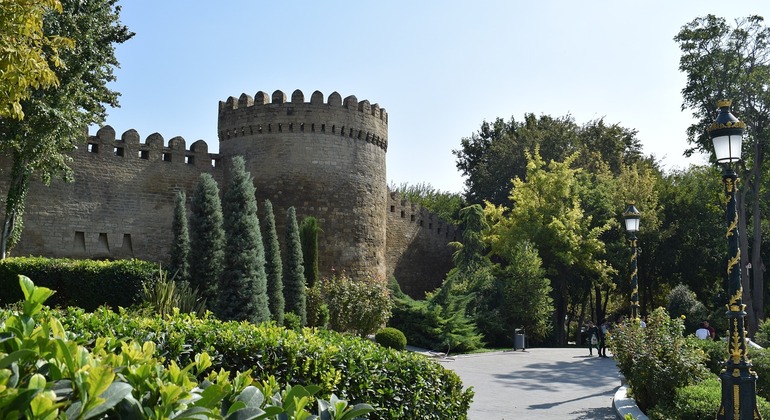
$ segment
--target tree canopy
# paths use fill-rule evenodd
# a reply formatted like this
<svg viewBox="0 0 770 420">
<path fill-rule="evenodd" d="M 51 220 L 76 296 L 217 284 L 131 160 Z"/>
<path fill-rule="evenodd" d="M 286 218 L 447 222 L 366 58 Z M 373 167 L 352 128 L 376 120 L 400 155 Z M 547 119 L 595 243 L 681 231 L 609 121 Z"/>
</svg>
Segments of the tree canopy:
<svg viewBox="0 0 770 420">
<path fill-rule="evenodd" d="M 622 165 L 633 163 L 641 158 L 641 144 L 637 138 L 635 130 L 624 128 L 617 124 L 607 125 L 602 118 L 579 126 L 570 115 L 556 118 L 546 115 L 538 117 L 528 112 L 522 121 L 516 121 L 513 117 L 507 122 L 498 117 L 493 123 L 484 121 L 479 131 L 461 140 L 461 148 L 453 151 L 457 158 L 456 165 L 466 178 L 465 198 L 470 203 L 481 203 L 486 200 L 497 205 L 507 204 L 512 178 L 527 179 L 527 153 L 538 147 L 540 154 L 545 161 L 561 161 L 579 152 L 576 158 L 578 165 L 589 167 L 596 161 L 605 162 L 613 173 L 618 173 Z"/>
<path fill-rule="evenodd" d="M 761 213 L 768 210 L 762 196 L 763 175 L 767 171 L 766 157 L 770 148 L 770 53 L 770 28 L 764 25 L 764 19 L 756 15 L 738 19 L 731 25 L 723 18 L 712 15 L 706 15 L 695 19 L 682 27 L 674 39 L 682 51 L 679 68 L 687 77 L 686 85 L 682 90 L 683 101 L 682 110 L 690 109 L 697 122 L 687 129 L 688 139 L 692 146 L 688 153 L 698 150 L 712 154 L 712 147 L 706 129 L 715 118 L 717 101 L 723 99 L 732 100 L 733 113 L 747 125 L 747 136 L 743 148 L 743 159 L 739 176 L 748 187 L 738 191 L 739 232 L 751 233 L 751 244 L 745 234 L 740 238 L 741 258 L 741 267 L 753 266 L 752 277 L 744 276 L 743 280 L 744 302 L 747 306 L 749 330 L 755 331 L 758 320 L 764 318 L 764 266 L 761 256 L 762 238 Z"/>
<path fill-rule="evenodd" d="M 46 55 L 59 82 L 57 89 L 35 89 L 21 103 L 25 119 L 0 118 L 0 152 L 12 158 L 11 178 L 5 205 L 5 218 L 0 239 L 0 253 L 3 258 L 21 236 L 24 203 L 29 183 L 35 174 L 46 184 L 56 175 L 70 181 L 71 175 L 67 153 L 84 140 L 85 127 L 104 122 L 107 105 L 117 107 L 119 94 L 107 85 L 115 79 L 113 71 L 119 64 L 115 55 L 115 45 L 129 40 L 134 35 L 120 22 L 118 0 L 63 0 L 61 13 L 48 13 L 44 15 L 42 36 L 73 39 L 73 48 L 58 50 L 58 54 Z M 18 2 L 2 2 L 3 8 Z"/>
<path fill-rule="evenodd" d="M 6 1 L 0 2 L 0 38 L 0 118 L 23 119 L 24 113 L 21 101 L 28 99 L 34 90 L 59 86 L 59 80 L 56 73 L 52 67 L 61 67 L 63 64 L 58 51 L 73 47 L 73 39 L 45 32 L 43 23 L 46 15 L 53 12 L 62 13 L 62 6 L 59 0 L 30 0 L 28 1 Z"/>
</svg>

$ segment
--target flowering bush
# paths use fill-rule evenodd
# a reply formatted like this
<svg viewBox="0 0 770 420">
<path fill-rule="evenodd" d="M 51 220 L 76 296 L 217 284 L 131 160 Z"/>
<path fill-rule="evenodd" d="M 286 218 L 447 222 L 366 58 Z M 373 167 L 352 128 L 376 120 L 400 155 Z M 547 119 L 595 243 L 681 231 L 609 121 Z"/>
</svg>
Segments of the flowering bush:
<svg viewBox="0 0 770 420">
<path fill-rule="evenodd" d="M 354 280 L 343 272 L 321 279 L 321 293 L 329 311 L 329 329 L 340 332 L 349 332 L 362 336 L 373 333 L 383 326 L 390 317 L 392 304 L 390 298 L 390 293 L 385 282 L 369 277 Z"/>
<path fill-rule="evenodd" d="M 645 410 L 659 404 L 668 404 L 676 394 L 675 390 L 698 382 L 707 377 L 709 373 L 704 365 L 705 355 L 697 346 L 693 338 L 683 337 L 684 321 L 683 317 L 670 318 L 664 308 L 657 308 L 649 317 L 646 327 L 642 328 L 637 320 L 627 320 L 618 325 L 610 335 L 609 346 L 614 355 L 620 371 L 625 377 L 635 400 L 641 409 Z"/>
</svg>

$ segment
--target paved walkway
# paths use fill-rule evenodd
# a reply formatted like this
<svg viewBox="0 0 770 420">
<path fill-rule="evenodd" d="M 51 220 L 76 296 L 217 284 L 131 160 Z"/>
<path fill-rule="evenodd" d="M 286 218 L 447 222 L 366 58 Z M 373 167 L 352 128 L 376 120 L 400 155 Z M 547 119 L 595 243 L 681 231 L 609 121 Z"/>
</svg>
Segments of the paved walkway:
<svg viewBox="0 0 770 420">
<path fill-rule="evenodd" d="M 621 384 L 620 375 L 612 358 L 588 357 L 586 348 L 533 348 L 525 350 L 476 354 L 439 359 L 442 365 L 458 374 L 466 387 L 473 386 L 475 394 L 469 413 L 469 420 L 569 419 L 602 420 L 616 419 L 615 412 L 612 408 L 612 396 Z"/>
</svg>

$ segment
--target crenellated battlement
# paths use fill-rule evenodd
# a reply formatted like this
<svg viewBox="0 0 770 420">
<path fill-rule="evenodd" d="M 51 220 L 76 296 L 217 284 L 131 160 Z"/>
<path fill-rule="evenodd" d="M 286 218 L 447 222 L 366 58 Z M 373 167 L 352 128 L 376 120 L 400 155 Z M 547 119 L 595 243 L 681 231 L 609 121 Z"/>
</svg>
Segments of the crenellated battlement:
<svg viewBox="0 0 770 420">
<path fill-rule="evenodd" d="M 219 167 L 221 162 L 221 155 L 208 152 L 208 144 L 202 140 L 195 141 L 187 150 L 185 139 L 179 136 L 169 139 L 167 147 L 164 143 L 164 138 L 158 133 L 149 134 L 144 143 L 140 143 L 140 136 L 136 130 L 132 129 L 125 131 L 118 140 L 115 131 L 111 126 L 107 125 L 100 128 L 95 135 L 88 137 L 86 148 L 77 152 L 105 156 L 112 156 L 127 159 L 141 159 L 151 161 L 159 161 L 174 164 L 184 164 L 193 166 L 202 170 L 208 170 L 214 167 Z"/>
<path fill-rule="evenodd" d="M 289 134 L 322 135 L 338 136 L 358 139 L 387 150 L 387 133 L 388 115 L 385 109 L 366 100 L 360 101 L 352 95 L 343 99 L 339 93 L 333 92 L 324 102 L 324 95 L 319 91 L 313 92 L 309 102 L 305 102 L 305 96 L 301 90 L 294 90 L 289 102 L 285 93 L 277 89 L 271 96 L 261 90 L 252 97 L 244 93 L 237 98 L 231 96 L 225 101 L 219 101 L 218 133 L 220 142 L 240 137 Z"/>
<path fill-rule="evenodd" d="M 166 140 L 156 132 L 143 139 L 135 129 L 126 130 L 119 138 L 110 125 L 84 137 L 85 145 L 70 152 L 74 183 L 53 181 L 51 189 L 38 182 L 30 187 L 25 216 L 25 230 L 16 252 L 20 255 L 43 255 L 68 258 L 138 258 L 167 263 L 173 235 L 171 230 L 178 191 L 185 191 L 189 202 L 203 173 L 208 173 L 225 189 L 227 165 L 234 156 L 242 156 L 255 185 L 257 202 L 272 201 L 278 232 L 285 233 L 286 209 L 294 207 L 299 218 L 314 216 L 323 227 L 319 239 L 319 268 L 323 276 L 341 268 L 354 275 L 372 275 L 384 279 L 395 277 L 405 292 L 416 298 L 438 286 L 452 265 L 450 242 L 459 239 L 459 229 L 421 206 L 388 191 L 386 179 L 386 156 L 388 141 L 388 113 L 377 104 L 351 96 L 343 98 L 336 91 L 327 97 L 315 90 L 308 101 L 299 89 L 289 97 L 279 89 L 271 95 L 259 91 L 254 97 L 244 94 L 218 103 L 218 153 L 210 153 L 207 143 L 201 140 L 188 144 L 182 136 Z M 8 169 L 0 172 L 0 187 L 9 188 Z"/>
<path fill-rule="evenodd" d="M 390 192 L 388 200 L 388 210 L 390 218 L 399 218 L 406 223 L 412 224 L 426 234 L 441 242 L 445 242 L 458 241 L 461 232 L 458 227 L 443 220 L 437 215 L 421 205 L 416 203 L 413 203 L 396 192 Z"/>
</svg>

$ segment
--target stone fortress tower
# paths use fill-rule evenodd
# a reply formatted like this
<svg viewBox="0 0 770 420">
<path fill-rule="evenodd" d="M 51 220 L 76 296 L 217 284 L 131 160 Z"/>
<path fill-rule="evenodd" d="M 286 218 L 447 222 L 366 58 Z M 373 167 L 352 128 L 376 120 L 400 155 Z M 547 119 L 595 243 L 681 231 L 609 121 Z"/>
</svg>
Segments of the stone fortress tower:
<svg viewBox="0 0 770 420">
<path fill-rule="evenodd" d="M 298 220 L 310 215 L 320 220 L 319 267 L 323 276 L 335 268 L 355 275 L 370 274 L 382 279 L 395 275 L 404 291 L 417 297 L 439 285 L 451 265 L 452 250 L 447 244 L 460 238 L 457 230 L 423 208 L 388 192 L 385 161 L 388 144 L 388 115 L 384 108 L 351 95 L 343 99 L 336 91 L 326 98 L 316 90 L 308 101 L 300 90 L 293 91 L 290 101 L 280 89 L 270 96 L 260 91 L 253 97 L 246 94 L 218 103 L 219 153 L 209 153 L 207 144 L 199 139 L 187 149 L 185 139 L 175 136 L 165 146 L 163 136 L 153 132 L 143 143 L 135 130 L 127 130 L 118 139 L 113 128 L 106 125 L 71 154 L 74 182 L 53 181 L 50 188 L 34 182 L 29 189 L 22 238 L 12 254 L 68 258 L 136 258 L 164 263 L 168 262 L 175 193 L 183 189 L 190 198 L 202 172 L 210 173 L 224 190 L 229 163 L 233 156 L 243 156 L 256 186 L 260 215 L 266 198 L 273 203 L 280 239 L 283 243 L 286 209 L 296 207 Z M 0 173 L 0 192 L 7 190 L 6 170 Z M 11 167 L 0 159 L 0 169 Z"/>
<path fill-rule="evenodd" d="M 285 209 L 294 205 L 298 215 L 312 215 L 318 219 L 325 234 L 319 236 L 319 248 L 324 250 L 319 257 L 319 267 L 341 267 L 354 274 L 371 273 L 385 279 L 386 271 L 385 257 L 387 182 L 386 176 L 387 112 L 376 104 L 372 105 L 366 100 L 359 102 L 354 95 L 343 99 L 336 91 L 325 101 L 322 93 L 316 90 L 307 103 L 302 92 L 295 89 L 289 102 L 283 91 L 274 91 L 271 101 L 267 94 L 259 91 L 254 98 L 243 93 L 238 99 L 232 97 L 219 104 L 218 132 L 221 156 L 243 156 L 258 186 L 257 193 L 259 203 L 269 198 L 276 209 Z"/>
</svg>

